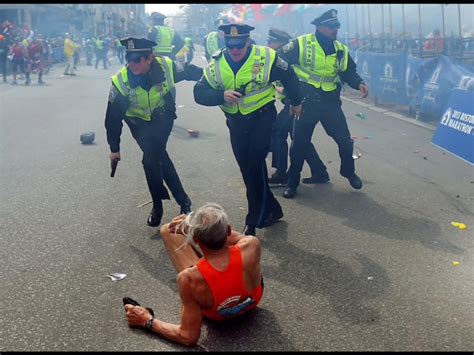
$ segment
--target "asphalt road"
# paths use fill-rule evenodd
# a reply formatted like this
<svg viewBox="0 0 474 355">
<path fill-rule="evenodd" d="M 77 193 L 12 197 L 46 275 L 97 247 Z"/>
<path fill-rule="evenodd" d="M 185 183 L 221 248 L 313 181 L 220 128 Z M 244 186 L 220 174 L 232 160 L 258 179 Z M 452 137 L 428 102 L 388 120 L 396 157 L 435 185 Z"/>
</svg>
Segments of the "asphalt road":
<svg viewBox="0 0 474 355">
<path fill-rule="evenodd" d="M 329 169 L 331 183 L 324 185 L 300 185 L 298 197 L 290 201 L 282 197 L 283 188 L 273 189 L 284 209 L 283 221 L 258 233 L 262 241 L 265 294 L 259 310 L 241 320 L 222 325 L 205 322 L 197 351 L 289 351 L 472 351 L 474 347 L 474 167 L 430 144 L 433 132 L 346 101 L 344 107 L 357 152 L 362 154 L 355 167 L 365 186 L 356 192 L 339 173 L 339 158 L 336 145 L 319 125 L 312 140 Z M 122 136 L 122 157 L 115 178 L 110 179 L 109 149 L 105 138 L 104 117 L 111 75 L 121 68 L 114 59 L 112 69 L 104 70 L 80 65 L 77 77 L 63 77 L 61 65 L 45 78 L 47 86 L 0 85 L 0 351 L 182 351 L 186 348 L 127 326 L 121 298 L 127 295 L 154 309 L 156 315 L 165 321 L 179 323 L 180 302 L 177 292 L 175 273 L 157 229 L 149 228 L 145 222 L 151 207 L 136 208 L 150 199 L 141 163 L 141 153 L 125 125 Z M 246 204 L 244 184 L 232 153 L 223 115 L 218 107 L 208 108 L 194 103 L 191 81 L 177 84 L 178 117 L 167 148 L 195 208 L 211 200 L 225 206 L 235 230 L 243 229 Z M 165 202 L 164 222 L 180 212 L 174 200 Z M 95 145 L 80 145 L 79 134 L 91 130 L 96 132 Z M 128 274 L 124 280 L 113 282 L 106 276 L 113 271 Z M 469 225 L 464 232 L 450 225 L 453 220 Z M 200 138 L 188 137 L 187 128 L 200 130 Z M 355 118 L 357 112 L 366 112 L 367 120 Z M 197 52 L 194 64 L 205 64 Z M 307 165 L 301 177 L 310 176 Z"/>
</svg>

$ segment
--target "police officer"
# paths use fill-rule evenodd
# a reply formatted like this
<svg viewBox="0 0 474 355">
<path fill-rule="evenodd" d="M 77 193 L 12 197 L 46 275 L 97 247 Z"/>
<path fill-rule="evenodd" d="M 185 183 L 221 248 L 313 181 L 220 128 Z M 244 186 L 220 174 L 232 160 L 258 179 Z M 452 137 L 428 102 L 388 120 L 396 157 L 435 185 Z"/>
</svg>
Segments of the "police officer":
<svg viewBox="0 0 474 355">
<path fill-rule="evenodd" d="M 356 72 L 356 66 L 350 55 L 347 47 L 337 40 L 337 32 L 340 27 L 336 10 L 332 9 L 324 13 L 312 22 L 316 27 L 316 33 L 301 36 L 281 48 L 281 55 L 292 65 L 299 78 L 304 96 L 304 106 L 302 114 L 295 124 L 295 133 L 293 146 L 290 150 L 290 164 L 287 187 L 283 195 L 287 198 L 293 198 L 296 193 L 305 156 L 316 124 L 320 121 L 328 135 L 332 137 L 338 145 L 341 161 L 340 174 L 349 180 L 350 185 L 355 189 L 362 189 L 362 182 L 355 172 L 355 165 L 352 157 L 353 149 L 353 143 L 344 114 L 341 108 L 340 91 L 341 87 L 339 78 L 353 88 L 361 91 L 364 98 L 368 95 L 368 88 Z M 318 175 L 327 171 L 325 165 L 321 162 L 317 168 Z"/>
<path fill-rule="evenodd" d="M 294 121 L 292 115 L 290 115 L 290 103 L 284 94 L 284 89 L 279 82 L 274 83 L 276 91 L 276 97 L 284 104 L 284 108 L 279 112 L 274 126 L 272 138 L 272 167 L 276 168 L 275 172 L 269 179 L 269 184 L 286 185 L 287 181 L 288 151 L 288 145 L 287 143 L 288 133 L 293 140 L 293 134 L 292 130 Z M 315 149 L 314 145 L 310 142 L 305 157 L 305 159 L 310 167 L 312 173 L 311 177 L 303 179 L 303 183 L 324 183 L 330 179 L 325 176 L 318 176 L 316 169 L 319 163 L 316 161 L 320 159 Z M 291 35 L 284 31 L 274 28 L 270 28 L 268 35 L 267 46 L 273 49 L 277 50 L 291 40 Z"/>
<path fill-rule="evenodd" d="M 174 60 L 177 53 L 181 50 L 184 45 L 184 41 L 178 33 L 172 28 L 163 24 L 166 16 L 158 12 L 154 12 L 151 14 L 152 26 L 148 34 L 147 38 L 157 43 L 156 47 L 153 49 L 155 55 L 164 55 L 169 57 Z"/>
<path fill-rule="evenodd" d="M 220 31 L 213 31 L 206 35 L 204 39 L 205 55 L 206 59 L 208 62 L 212 59 L 212 55 L 218 50 L 225 47 L 224 32 L 219 30 Z M 214 24 L 217 28 L 223 25 L 229 24 L 228 18 L 220 18 L 215 21 Z"/>
<path fill-rule="evenodd" d="M 299 115 L 301 111 L 301 100 L 298 81 L 293 69 L 270 48 L 249 44 L 249 34 L 255 28 L 247 25 L 229 24 L 218 27 L 225 33 L 225 43 L 226 47 L 215 53 L 203 76 L 194 86 L 194 96 L 197 103 L 208 106 L 220 106 L 227 118 L 226 123 L 229 129 L 233 152 L 241 171 L 247 191 L 248 211 L 244 233 L 248 235 L 255 235 L 255 229 L 270 226 L 283 216 L 282 208 L 268 187 L 268 177 L 265 159 L 270 149 L 272 128 L 276 118 L 275 93 L 272 82 L 279 79 L 285 88 L 291 104 L 293 113 Z"/>
<path fill-rule="evenodd" d="M 110 90 L 105 122 L 107 137 L 111 152 L 110 160 L 120 160 L 120 139 L 122 128 L 122 119 L 126 122 L 130 129 L 133 136 L 143 152 L 143 164 L 149 189 L 153 202 L 153 209 L 147 221 L 148 225 L 154 227 L 160 224 L 163 212 L 162 200 L 170 198 L 167 190 L 163 184 L 163 178 L 181 208 L 181 213 L 189 213 L 191 203 L 181 184 L 179 178 L 166 150 L 167 141 L 172 129 L 176 113 L 175 101 L 170 93 L 176 82 L 184 80 L 198 80 L 202 75 L 202 69 L 192 65 L 183 65 L 174 62 L 168 57 L 154 57 L 152 50 L 156 42 L 141 38 L 131 38 L 122 39 L 121 44 L 125 46 L 127 66 L 122 69 L 117 75 L 112 76 L 112 85 Z"/>
</svg>

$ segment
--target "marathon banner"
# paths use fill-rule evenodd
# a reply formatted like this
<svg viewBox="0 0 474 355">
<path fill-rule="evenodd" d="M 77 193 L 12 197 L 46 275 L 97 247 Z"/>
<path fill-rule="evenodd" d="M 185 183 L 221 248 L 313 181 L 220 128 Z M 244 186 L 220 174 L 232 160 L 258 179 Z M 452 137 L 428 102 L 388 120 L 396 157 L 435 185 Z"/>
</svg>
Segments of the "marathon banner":
<svg viewBox="0 0 474 355">
<path fill-rule="evenodd" d="M 454 89 L 449 97 L 447 105 L 438 127 L 432 140 L 433 144 L 442 148 L 473 165 L 474 165 L 474 98 L 473 91 L 458 89 Z"/>
<path fill-rule="evenodd" d="M 463 90 L 470 90 L 474 96 L 474 69 L 457 63 L 448 57 L 444 56 L 428 59 L 421 59 L 405 54 L 384 54 L 368 52 L 356 52 L 354 59 L 357 65 L 357 70 L 362 79 L 369 85 L 371 95 L 375 96 L 379 101 L 410 106 L 413 110 L 418 111 L 424 116 L 441 117 L 447 104 L 451 91 L 456 88 Z"/>
</svg>

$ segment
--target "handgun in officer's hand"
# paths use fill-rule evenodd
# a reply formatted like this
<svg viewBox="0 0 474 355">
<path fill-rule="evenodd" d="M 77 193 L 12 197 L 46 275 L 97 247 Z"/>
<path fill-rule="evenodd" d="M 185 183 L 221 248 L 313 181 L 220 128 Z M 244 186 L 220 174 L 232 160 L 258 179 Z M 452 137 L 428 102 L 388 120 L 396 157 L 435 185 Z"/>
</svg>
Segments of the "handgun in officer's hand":
<svg viewBox="0 0 474 355">
<path fill-rule="evenodd" d="M 116 170 L 119 160 L 120 159 L 111 159 L 111 177 L 113 178 L 115 175 Z"/>
</svg>

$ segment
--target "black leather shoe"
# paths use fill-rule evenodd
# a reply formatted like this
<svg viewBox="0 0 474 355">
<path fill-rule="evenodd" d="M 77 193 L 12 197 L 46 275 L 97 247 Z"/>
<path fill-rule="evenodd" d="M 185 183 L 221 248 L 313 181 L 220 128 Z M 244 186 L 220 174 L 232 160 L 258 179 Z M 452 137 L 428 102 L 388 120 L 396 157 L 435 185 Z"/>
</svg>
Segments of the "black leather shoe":
<svg viewBox="0 0 474 355">
<path fill-rule="evenodd" d="M 351 186 L 355 189 L 361 189 L 363 185 L 362 181 L 361 180 L 356 174 L 354 174 L 351 176 L 346 178 L 349 180 Z"/>
<path fill-rule="evenodd" d="M 268 182 L 269 184 L 286 185 L 287 181 L 287 179 L 285 175 L 274 174 L 269 178 Z"/>
<path fill-rule="evenodd" d="M 163 214 L 163 209 L 161 208 L 156 208 L 154 206 L 147 220 L 147 224 L 152 227 L 156 227 L 160 225 Z"/>
<path fill-rule="evenodd" d="M 243 231 L 241 232 L 245 235 L 251 235 L 255 236 L 256 234 L 256 228 L 254 226 L 246 225 Z"/>
<path fill-rule="evenodd" d="M 186 200 L 183 204 L 180 205 L 181 207 L 180 213 L 183 214 L 189 214 L 191 211 L 191 205 L 192 203 L 188 196 Z"/>
<path fill-rule="evenodd" d="M 284 216 L 283 212 L 280 208 L 280 210 L 276 212 L 270 212 L 268 216 L 264 222 L 263 221 L 262 227 L 268 227 L 272 225 Z"/>
<path fill-rule="evenodd" d="M 303 178 L 302 181 L 303 183 L 308 184 L 321 184 L 326 183 L 330 180 L 328 175 L 326 174 L 327 175 L 313 176 L 312 176 L 308 178 Z"/>
<path fill-rule="evenodd" d="M 295 197 L 297 193 L 296 189 L 292 188 L 288 188 L 284 191 L 283 196 L 284 197 L 290 199 Z"/>
</svg>

